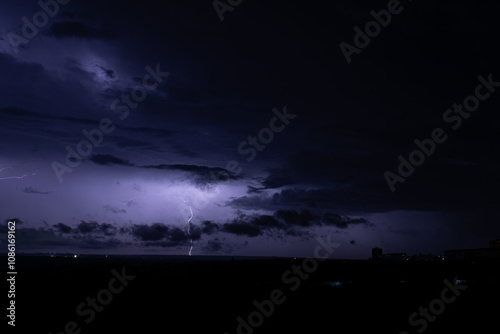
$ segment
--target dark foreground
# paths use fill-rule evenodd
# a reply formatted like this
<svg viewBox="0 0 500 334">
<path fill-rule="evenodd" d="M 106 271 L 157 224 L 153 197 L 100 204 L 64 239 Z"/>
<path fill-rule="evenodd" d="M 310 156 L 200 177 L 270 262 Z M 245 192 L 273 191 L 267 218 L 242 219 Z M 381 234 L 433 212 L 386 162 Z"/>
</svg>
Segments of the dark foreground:
<svg viewBox="0 0 500 334">
<path fill-rule="evenodd" d="M 375 263 L 367 261 L 346 261 L 330 260 L 318 263 L 310 262 L 303 264 L 302 259 L 268 259 L 160 257 L 74 257 L 18 256 L 16 286 L 16 327 L 8 332 L 29 333 L 245 333 L 397 333 L 403 332 L 420 333 L 461 333 L 466 328 L 473 328 L 474 332 L 486 333 L 498 327 L 500 291 L 499 262 L 451 263 Z M 412 324 L 408 320 L 413 313 Z"/>
</svg>

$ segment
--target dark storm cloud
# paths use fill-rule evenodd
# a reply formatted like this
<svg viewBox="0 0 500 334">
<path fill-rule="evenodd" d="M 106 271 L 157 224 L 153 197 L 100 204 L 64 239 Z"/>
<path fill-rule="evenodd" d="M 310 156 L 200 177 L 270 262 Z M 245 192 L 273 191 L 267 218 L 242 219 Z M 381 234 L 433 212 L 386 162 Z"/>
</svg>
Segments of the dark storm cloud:
<svg viewBox="0 0 500 334">
<path fill-rule="evenodd" d="M 272 230 L 287 230 L 291 227 L 284 221 L 280 221 L 281 217 L 275 213 L 275 217 L 268 215 L 255 215 L 247 216 L 249 215 L 240 214 L 240 216 L 232 221 L 233 222 L 223 224 L 221 232 L 224 232 L 237 235 L 245 235 L 251 237 L 255 237 L 263 234 L 267 231 Z"/>
<path fill-rule="evenodd" d="M 331 213 L 327 213 L 322 216 L 306 209 L 302 209 L 298 211 L 293 209 L 282 209 L 275 211 L 274 215 L 249 215 L 241 214 L 230 222 L 222 224 L 220 231 L 236 235 L 241 235 L 251 237 L 255 237 L 264 235 L 283 238 L 283 235 L 306 237 L 312 236 L 311 229 L 315 227 L 326 226 L 333 226 L 342 229 L 344 229 L 352 225 L 358 225 L 373 226 L 370 222 L 364 218 L 353 218 Z"/>
<path fill-rule="evenodd" d="M 116 239 L 109 239 L 102 238 L 99 241 L 95 235 L 89 234 L 83 235 L 78 233 L 78 231 L 63 223 L 53 224 L 53 228 L 30 228 L 16 227 L 16 237 L 23 241 L 23 243 L 18 245 L 19 249 L 25 250 L 44 249 L 48 249 L 52 250 L 60 248 L 75 247 L 85 249 L 107 249 L 116 248 L 122 245 L 122 242 Z"/>
<path fill-rule="evenodd" d="M 65 22 L 58 22 L 53 24 L 47 32 L 48 35 L 53 36 L 57 38 L 69 38 L 73 37 L 75 38 L 92 39 L 112 39 L 116 37 L 116 33 L 108 30 L 102 30 L 98 28 L 93 27 L 87 24 L 82 22 L 67 21 Z"/>
<path fill-rule="evenodd" d="M 252 224 L 261 228 L 262 229 L 271 229 L 269 228 L 283 229 L 284 227 L 283 223 L 279 222 L 275 217 L 268 215 L 261 215 L 254 217 L 251 222 Z M 276 215 L 278 218 L 281 218 Z"/>
<path fill-rule="evenodd" d="M 169 227 L 163 224 L 159 223 L 154 223 L 151 225 L 134 225 L 132 228 L 132 235 L 138 238 L 143 241 L 157 241 L 162 239 L 166 237 L 169 230 Z"/>
<path fill-rule="evenodd" d="M 56 232 L 59 232 L 64 234 L 68 234 L 72 232 L 72 228 L 71 227 L 67 225 L 62 223 L 60 223 L 53 225 L 53 226 Z"/>
<path fill-rule="evenodd" d="M 290 210 L 280 210 L 276 211 L 275 216 L 279 219 L 283 220 L 286 224 L 290 225 L 294 225 L 306 227 L 316 224 L 320 217 L 307 210 L 303 209 L 298 212 L 292 209 Z"/>
<path fill-rule="evenodd" d="M 105 210 L 115 214 L 124 213 L 128 212 L 124 209 L 121 209 L 117 207 L 109 205 L 105 205 L 104 208 Z"/>
<path fill-rule="evenodd" d="M 133 164 L 128 161 L 114 156 L 110 154 L 95 154 L 91 156 L 89 160 L 99 165 L 104 165 L 108 166 L 112 165 L 133 166 L 135 166 Z"/>
<path fill-rule="evenodd" d="M 369 226 L 370 224 L 366 219 L 362 218 L 356 218 L 344 217 L 337 214 L 331 213 L 327 213 L 323 215 L 321 219 L 321 223 L 325 225 L 331 225 L 340 228 L 344 229 L 348 227 L 350 225 L 355 225 L 360 224 Z"/>
<path fill-rule="evenodd" d="M 98 237 L 100 234 L 104 234 L 106 236 L 111 236 L 116 234 L 117 232 L 117 228 L 110 224 L 106 223 L 100 223 L 92 221 L 91 222 L 81 221 L 77 226 L 75 230 L 75 232 L 77 232 L 83 234 L 96 234 Z"/>
<path fill-rule="evenodd" d="M 194 225 L 191 225 L 190 231 L 188 235 L 190 239 L 194 240 L 198 240 L 201 239 L 202 235 L 202 231 L 200 227 L 198 225 L 192 224 Z"/>
<path fill-rule="evenodd" d="M 78 232 L 85 234 L 94 232 L 94 231 L 98 230 L 99 226 L 99 223 L 95 222 L 89 222 L 81 221 L 77 226 L 76 228 Z"/>
<path fill-rule="evenodd" d="M 102 233 L 104 233 L 105 236 L 112 236 L 116 234 L 117 232 L 117 228 L 114 226 L 108 223 L 101 223 L 99 228 Z"/>
<path fill-rule="evenodd" d="M 350 192 L 357 189 L 352 190 L 353 186 L 345 185 L 345 187 L 340 189 L 329 188 L 309 189 L 298 188 L 286 189 L 281 190 L 270 197 L 261 198 L 260 201 L 271 206 L 285 206 L 308 205 L 312 202 L 316 205 L 328 208 L 350 211 L 365 211 L 372 212 L 386 209 L 386 207 L 377 207 L 378 200 L 363 203 L 363 195 L 355 196 Z M 247 202 L 256 201 L 256 199 L 248 198 L 244 200 L 238 199 L 230 203 L 238 205 L 241 204 L 245 205 Z M 387 203 L 379 201 L 389 207 L 391 202 Z"/>
<path fill-rule="evenodd" d="M 113 79 L 115 78 L 115 73 L 114 71 L 110 69 L 106 69 L 106 68 L 100 65 L 95 65 L 99 68 L 105 73 L 108 78 Z"/>
<path fill-rule="evenodd" d="M 227 223 L 223 224 L 222 232 L 226 232 L 232 234 L 238 235 L 242 235 L 251 237 L 255 237 L 261 235 L 262 232 L 260 228 L 249 222 L 236 221 L 229 223 Z"/>
<path fill-rule="evenodd" d="M 178 227 L 170 227 L 166 236 L 169 239 L 173 242 L 184 242 L 190 239 L 186 232 L 182 229 Z"/>
<path fill-rule="evenodd" d="M 231 234 L 237 235 L 241 235 L 250 237 L 254 237 L 262 235 L 264 230 L 265 230 L 269 227 L 262 224 L 267 220 L 261 220 L 259 225 L 255 222 L 261 217 L 257 216 L 253 216 L 241 215 L 239 217 L 231 221 L 232 222 L 222 224 L 221 231 Z"/>
<path fill-rule="evenodd" d="M 247 193 L 250 194 L 254 194 L 254 193 L 258 194 L 267 189 L 264 187 L 257 187 L 249 185 L 247 187 Z"/>
<path fill-rule="evenodd" d="M 22 228 L 16 230 L 17 237 L 23 240 L 23 245 L 19 248 L 28 250 L 33 249 L 49 249 L 53 250 L 59 247 L 74 247 L 84 249 L 111 249 L 119 247 L 123 245 L 123 243 L 116 239 L 96 240 L 95 238 L 87 237 L 77 238 L 73 237 L 69 238 L 65 236 L 55 234 L 54 231 L 41 228 L 37 229 L 33 228 Z"/>
<path fill-rule="evenodd" d="M 138 225 L 134 225 L 131 230 L 131 235 L 143 242 L 143 245 L 147 247 L 162 247 L 166 248 L 169 247 L 184 246 L 188 244 L 190 240 L 198 240 L 201 238 L 202 232 L 200 228 L 195 225 L 191 226 L 190 235 L 183 229 L 177 226 L 169 225 L 161 223 L 154 223 L 151 225 L 142 224 Z"/>
<path fill-rule="evenodd" d="M 272 203 L 268 197 L 264 195 L 262 196 L 255 195 L 253 196 L 245 196 L 247 195 L 238 198 L 235 198 L 227 202 L 226 205 L 244 209 L 248 209 L 265 208 L 272 204 Z"/>
<path fill-rule="evenodd" d="M 263 187 L 258 190 L 271 189 L 278 188 L 295 184 L 292 175 L 286 175 L 291 173 L 283 169 L 269 169 L 269 174 L 262 183 Z"/>
<path fill-rule="evenodd" d="M 385 212 L 397 210 L 453 210 L 489 208 L 494 206 L 490 190 L 500 183 L 500 179 L 494 171 L 495 165 L 480 158 L 473 148 L 468 148 L 470 155 L 482 159 L 483 163 L 474 163 L 474 161 L 482 161 L 469 158 L 467 163 L 453 165 L 437 156 L 408 179 L 394 195 L 390 192 L 383 176 L 384 167 L 376 168 L 376 164 L 364 163 L 358 164 L 353 161 L 342 168 L 334 168 L 335 160 L 331 162 L 297 165 L 290 163 L 282 170 L 270 170 L 271 174 L 263 183 L 265 190 L 278 188 L 276 193 L 271 196 L 255 190 L 248 195 L 230 200 L 227 205 L 239 208 L 251 209 L 257 207 L 270 209 L 274 208 L 300 206 L 328 208 L 332 210 L 339 210 L 347 213 L 364 212 Z M 267 180 L 281 179 L 285 174 L 294 174 L 293 181 L 286 187 Z M 454 155 L 462 155 L 463 149 L 448 143 L 448 150 Z M 484 157 L 490 154 L 482 151 L 489 145 L 478 143 L 476 149 Z M 384 161 L 396 161 L 396 155 Z"/>
<path fill-rule="evenodd" d="M 201 224 L 201 230 L 203 234 L 207 234 L 208 235 L 212 234 L 216 232 L 220 229 L 219 225 L 211 221 L 203 221 Z"/>
<path fill-rule="evenodd" d="M 275 217 L 268 215 L 250 215 L 240 214 L 237 218 L 232 220 L 231 222 L 222 224 L 221 232 L 224 232 L 236 235 L 242 235 L 252 237 L 263 235 L 266 231 L 273 230 L 287 230 L 287 225 L 282 222 L 278 221 Z"/>
<path fill-rule="evenodd" d="M 43 229 L 43 228 L 38 229 L 32 228 L 22 228 L 20 229 L 16 229 L 16 237 L 23 241 L 22 248 L 31 249 L 42 247 L 46 247 L 53 248 L 51 247 L 71 246 L 75 246 L 75 241 L 71 239 L 60 236 L 55 235 L 52 231 Z"/>
<path fill-rule="evenodd" d="M 135 167 L 145 169 L 153 169 L 185 172 L 195 177 L 189 180 L 199 187 L 204 188 L 209 185 L 219 182 L 229 180 L 234 180 L 241 179 L 243 176 L 236 176 L 224 169 L 225 168 L 182 164 L 175 164 L 167 165 L 169 164 L 153 165 L 139 166 L 132 163 L 127 160 L 117 157 L 111 154 L 94 154 L 88 159 L 96 164 L 106 166 L 119 165 L 124 166 Z M 133 145 L 131 141 L 129 145 Z"/>
<path fill-rule="evenodd" d="M 346 216 L 342 216 L 335 213 L 326 213 L 321 216 L 307 209 L 302 209 L 298 211 L 293 209 L 285 209 L 275 211 L 274 217 L 281 221 L 289 227 L 301 227 L 324 226 L 333 226 L 344 229 L 351 225 L 358 225 L 373 226 L 366 218 L 353 218 Z"/>
<path fill-rule="evenodd" d="M 185 246 L 191 239 L 195 240 L 199 240 L 202 234 L 201 229 L 197 226 L 192 226 L 190 236 L 183 229 L 176 226 L 168 225 L 160 223 L 155 223 L 151 225 L 134 225 L 130 228 L 120 228 L 119 230 L 114 226 L 108 223 L 87 222 L 83 221 L 74 228 L 62 223 L 54 224 L 51 229 L 39 228 L 25 228 L 17 229 L 16 234 L 25 236 L 27 240 L 32 241 L 30 248 L 46 246 L 53 246 L 55 247 L 72 245 L 79 248 L 88 249 L 108 249 L 120 247 L 124 245 L 124 241 L 115 237 L 118 233 L 123 236 L 131 235 L 143 243 L 135 245 L 137 246 L 142 245 L 148 247 L 168 247 Z"/>
<path fill-rule="evenodd" d="M 365 219 L 344 217 L 333 214 L 326 214 L 320 222 L 317 215 L 305 209 L 299 211 L 282 209 L 277 211 L 272 215 L 251 215 L 239 214 L 238 218 L 226 223 L 218 223 L 211 221 L 203 221 L 200 225 L 192 224 L 188 235 L 186 228 L 162 223 L 144 224 L 136 224 L 129 227 L 123 227 L 118 228 L 111 224 L 92 221 L 81 221 L 75 228 L 63 223 L 54 224 L 51 229 L 41 228 L 19 229 L 22 235 L 32 242 L 30 248 L 49 246 L 54 247 L 63 247 L 71 245 L 83 249 L 110 249 L 124 246 L 123 237 L 131 236 L 139 242 L 134 246 L 172 248 L 189 245 L 190 240 L 196 241 L 202 239 L 204 235 L 216 235 L 222 233 L 246 237 L 259 237 L 278 239 L 285 241 L 287 237 L 301 238 L 306 240 L 315 236 L 311 229 L 315 226 L 334 226 L 343 229 L 353 224 L 369 224 Z M 216 237 L 207 240 L 203 249 L 210 252 L 216 252 L 225 249 L 224 243 Z"/>
<path fill-rule="evenodd" d="M 369 162 L 369 156 L 365 157 L 361 154 L 353 152 L 346 148 L 344 149 L 337 149 L 335 153 L 330 153 L 314 151 L 303 151 L 295 153 L 286 160 L 283 168 L 269 169 L 269 174 L 262 183 L 265 188 L 272 189 L 279 188 L 285 186 L 291 186 L 299 184 L 316 183 L 320 181 L 327 182 L 341 182 L 349 173 L 356 175 L 361 171 L 369 168 L 358 163 L 363 162 Z M 370 166 L 371 169 L 376 166 Z M 349 178 L 351 181 L 355 178 Z"/>
<path fill-rule="evenodd" d="M 288 226 L 269 215 L 256 215 L 252 216 L 240 215 L 240 217 L 228 223 L 222 224 L 221 232 L 242 236 L 254 237 L 273 234 L 273 235 L 280 234 L 280 232 L 286 233 L 292 230 L 294 228 Z M 304 231 L 295 230 L 293 234 L 302 235 Z"/>
</svg>

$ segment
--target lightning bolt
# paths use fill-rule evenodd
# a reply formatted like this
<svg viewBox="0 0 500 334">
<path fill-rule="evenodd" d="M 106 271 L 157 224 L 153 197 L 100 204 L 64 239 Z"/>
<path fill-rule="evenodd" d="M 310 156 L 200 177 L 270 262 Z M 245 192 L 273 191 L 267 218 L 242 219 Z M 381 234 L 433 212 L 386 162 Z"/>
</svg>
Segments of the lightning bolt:
<svg viewBox="0 0 500 334">
<path fill-rule="evenodd" d="M 188 255 L 191 256 L 191 254 L 193 247 L 193 240 L 190 231 L 190 226 L 191 220 L 193 217 L 192 207 L 190 205 L 190 211 L 191 215 L 189 219 L 188 218 L 187 227 L 187 232 L 190 237 L 190 249 Z"/>
<path fill-rule="evenodd" d="M 190 239 L 190 248 L 188 254 L 190 257 L 192 254 L 192 250 L 194 246 L 193 241 L 193 239 L 190 231 L 191 225 L 191 221 L 194 215 L 192 210 L 192 206 L 190 205 L 189 204 L 190 216 L 187 222 L 187 233 Z M 169 195 L 180 200 L 187 206 L 188 206 L 188 201 L 185 199 L 179 196 L 173 194 L 169 194 Z M 182 212 L 182 210 L 181 209 L 177 215 L 177 218 Z"/>
<path fill-rule="evenodd" d="M 17 179 L 22 179 L 31 175 L 32 176 L 36 175 L 37 173 L 37 171 L 34 172 L 30 174 L 25 174 L 18 176 L 1 177 L 0 180 Z M 0 173 L 1 172 L 7 169 L 11 169 L 12 167 L 8 166 L 10 167 L 5 167 L 0 169 Z"/>
</svg>

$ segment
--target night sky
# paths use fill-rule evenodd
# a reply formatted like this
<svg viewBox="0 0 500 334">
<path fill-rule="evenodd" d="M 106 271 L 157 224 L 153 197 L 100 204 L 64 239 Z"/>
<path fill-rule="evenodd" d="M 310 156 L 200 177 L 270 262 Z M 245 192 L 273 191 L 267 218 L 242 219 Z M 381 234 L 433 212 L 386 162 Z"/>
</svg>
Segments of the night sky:
<svg viewBox="0 0 500 334">
<path fill-rule="evenodd" d="M 212 1 L 118 1 L 74 0 L 48 1 L 45 15 L 36 0 L 0 1 L 0 221 L 17 220 L 17 252 L 67 252 L 101 254 L 185 254 L 206 255 L 311 256 L 319 235 L 341 243 L 332 258 L 367 259 L 373 246 L 384 248 L 384 252 L 443 253 L 446 249 L 487 247 L 490 239 L 500 238 L 500 221 L 498 217 L 500 101 L 499 1 L 485 1 L 461 4 L 451 1 L 333 1 L 232 1 L 234 7 L 221 0 L 216 10 Z M 365 35 L 365 25 L 374 20 L 374 13 L 384 25 L 368 24 L 370 37 Z"/>
</svg>

